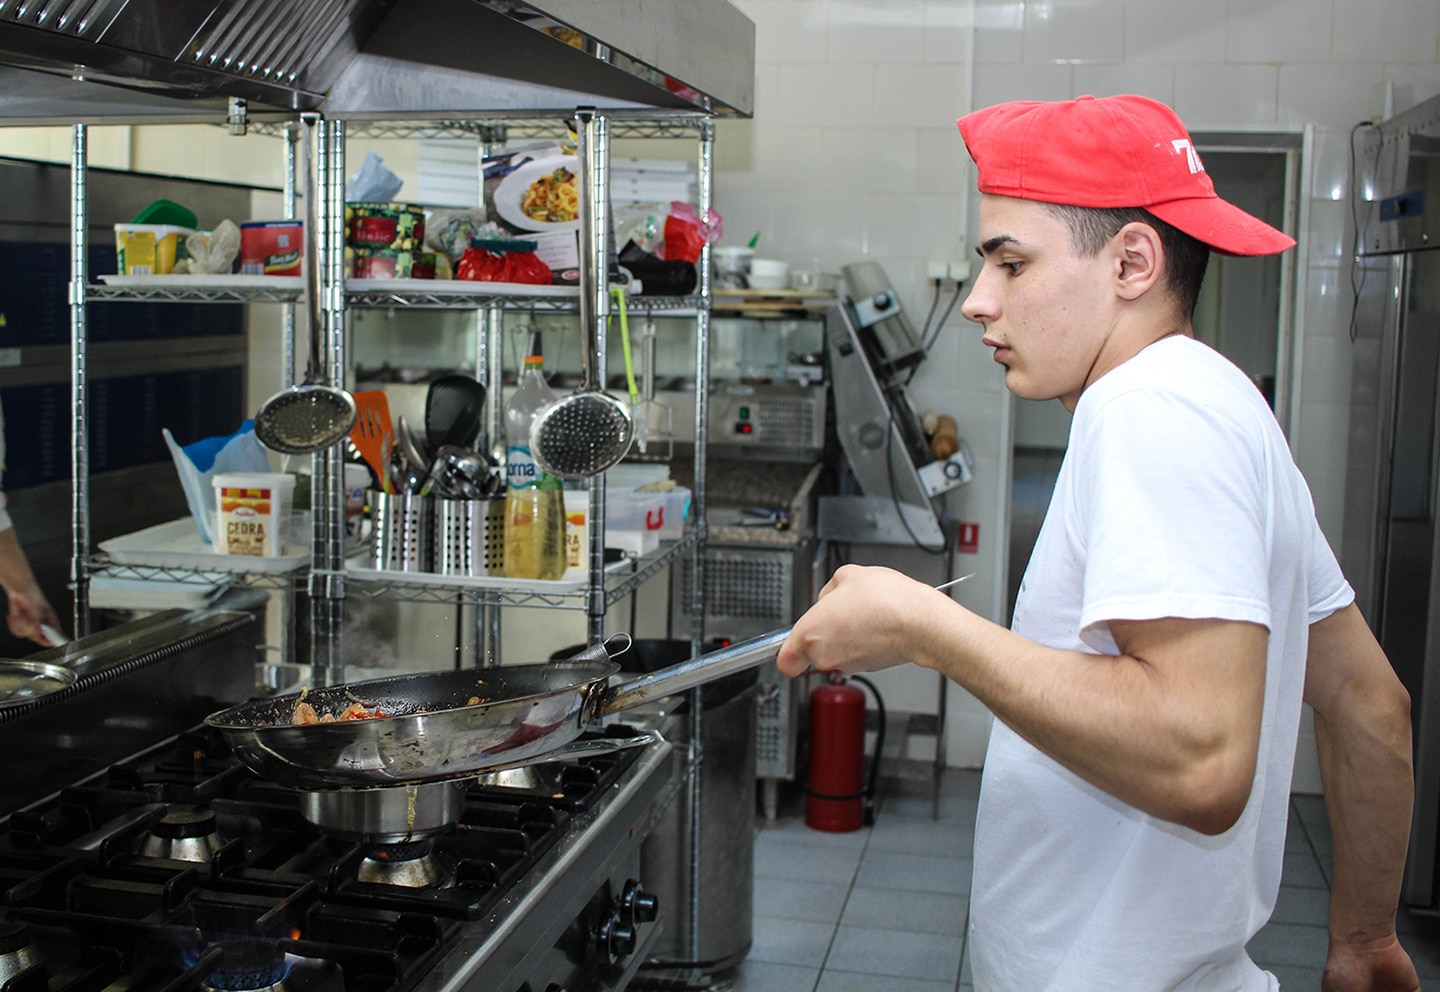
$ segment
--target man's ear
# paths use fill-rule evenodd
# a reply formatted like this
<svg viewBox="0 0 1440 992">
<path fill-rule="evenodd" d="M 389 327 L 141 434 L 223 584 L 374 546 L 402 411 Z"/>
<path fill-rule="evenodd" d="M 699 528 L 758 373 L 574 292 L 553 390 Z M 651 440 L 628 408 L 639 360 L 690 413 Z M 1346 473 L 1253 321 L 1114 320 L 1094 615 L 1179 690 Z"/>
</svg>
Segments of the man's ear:
<svg viewBox="0 0 1440 992">
<path fill-rule="evenodd" d="M 1136 221 L 1124 225 L 1111 242 L 1117 261 L 1115 284 L 1117 294 L 1128 300 L 1137 300 L 1159 283 L 1167 260 L 1159 234 L 1151 225 Z"/>
</svg>

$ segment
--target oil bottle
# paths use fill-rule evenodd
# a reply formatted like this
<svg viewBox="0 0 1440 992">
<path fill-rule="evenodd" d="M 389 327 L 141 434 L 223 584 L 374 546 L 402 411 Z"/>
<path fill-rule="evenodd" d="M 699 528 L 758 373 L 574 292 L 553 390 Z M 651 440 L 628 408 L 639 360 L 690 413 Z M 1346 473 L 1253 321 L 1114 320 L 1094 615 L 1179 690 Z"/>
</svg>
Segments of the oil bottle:
<svg viewBox="0 0 1440 992">
<path fill-rule="evenodd" d="M 536 464 L 530 449 L 530 429 L 536 414 L 548 403 L 557 398 L 545 380 L 540 333 L 536 330 L 531 336 L 520 374 L 518 387 L 507 405 L 505 418 L 507 442 L 506 467 L 507 486 L 504 525 L 504 575 L 518 579 L 559 579 L 566 568 L 564 537 L 565 518 L 562 481 Z"/>
</svg>

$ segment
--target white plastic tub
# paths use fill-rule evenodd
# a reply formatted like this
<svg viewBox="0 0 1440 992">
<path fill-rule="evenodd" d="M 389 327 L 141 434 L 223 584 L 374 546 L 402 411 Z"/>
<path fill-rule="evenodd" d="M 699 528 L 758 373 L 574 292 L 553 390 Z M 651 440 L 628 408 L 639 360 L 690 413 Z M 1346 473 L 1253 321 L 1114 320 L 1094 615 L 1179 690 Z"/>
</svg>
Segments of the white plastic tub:
<svg viewBox="0 0 1440 992">
<path fill-rule="evenodd" d="M 291 475 L 280 473 L 223 473 L 213 476 L 212 483 L 216 497 L 217 524 L 212 545 L 214 551 L 221 554 L 261 557 L 276 557 L 285 554 L 285 540 L 289 529 L 295 479 Z"/>
</svg>

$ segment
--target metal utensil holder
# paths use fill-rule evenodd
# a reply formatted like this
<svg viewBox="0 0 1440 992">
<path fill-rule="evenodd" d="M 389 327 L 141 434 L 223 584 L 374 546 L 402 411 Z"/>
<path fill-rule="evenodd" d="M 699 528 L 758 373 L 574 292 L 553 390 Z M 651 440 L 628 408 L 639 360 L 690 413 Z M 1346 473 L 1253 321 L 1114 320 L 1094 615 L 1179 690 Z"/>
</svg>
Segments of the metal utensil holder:
<svg viewBox="0 0 1440 992">
<path fill-rule="evenodd" d="M 461 576 L 503 575 L 503 530 L 505 498 L 500 496 L 483 499 L 444 499 L 436 502 L 434 517 L 434 569 L 441 574 Z"/>
<path fill-rule="evenodd" d="M 374 534 L 372 549 L 372 563 L 376 569 L 405 572 L 427 572 L 432 570 L 431 551 L 433 500 L 414 492 L 387 493 L 371 491 L 369 495 L 373 516 Z"/>
</svg>

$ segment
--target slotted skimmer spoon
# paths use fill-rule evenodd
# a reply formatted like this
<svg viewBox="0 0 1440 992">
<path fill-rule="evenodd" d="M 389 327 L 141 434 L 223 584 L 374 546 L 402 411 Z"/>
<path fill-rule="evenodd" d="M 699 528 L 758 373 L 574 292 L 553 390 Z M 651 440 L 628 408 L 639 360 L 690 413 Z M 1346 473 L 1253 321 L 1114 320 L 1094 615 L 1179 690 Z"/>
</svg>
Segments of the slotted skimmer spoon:
<svg viewBox="0 0 1440 992">
<path fill-rule="evenodd" d="M 598 358 L 599 311 L 605 301 L 604 281 L 608 275 L 595 250 L 610 225 L 604 203 L 587 194 L 580 198 L 580 282 L 579 307 L 581 326 L 582 381 L 577 391 L 543 406 L 531 422 L 530 449 L 538 465 L 555 476 L 574 479 L 598 475 L 619 462 L 629 450 L 635 430 L 629 405 L 603 391 Z M 588 190 L 591 181 L 605 182 L 608 166 L 599 151 L 593 112 L 577 113 L 577 152 L 581 165 L 581 188 Z"/>
<path fill-rule="evenodd" d="M 322 310 L 320 300 L 320 270 L 317 255 L 319 213 L 312 170 L 314 141 L 313 134 L 319 115 L 302 114 L 305 161 L 304 192 L 306 211 L 304 226 L 304 266 L 307 279 L 306 296 L 310 341 L 309 357 L 304 382 L 285 389 L 266 400 L 254 418 L 255 435 L 267 448 L 286 454 L 308 454 L 327 448 L 346 437 L 357 419 L 357 407 L 350 393 L 327 384 L 321 353 Z"/>
</svg>

